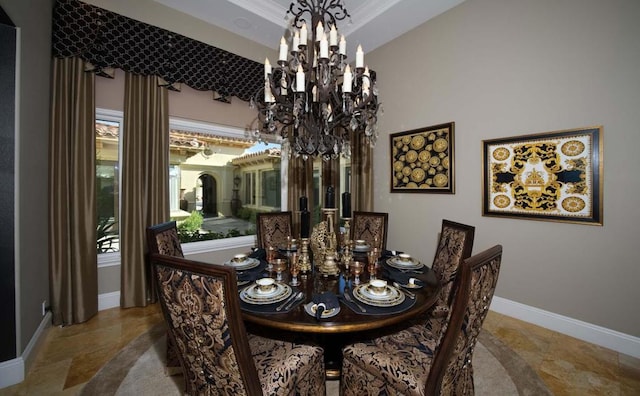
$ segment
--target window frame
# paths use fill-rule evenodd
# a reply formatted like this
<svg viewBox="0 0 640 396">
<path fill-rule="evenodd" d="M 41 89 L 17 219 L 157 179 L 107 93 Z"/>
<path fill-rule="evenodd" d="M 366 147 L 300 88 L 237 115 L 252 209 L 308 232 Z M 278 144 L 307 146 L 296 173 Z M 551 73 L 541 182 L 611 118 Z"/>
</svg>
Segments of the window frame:
<svg viewBox="0 0 640 396">
<path fill-rule="evenodd" d="M 182 244 L 183 253 L 187 255 L 241 248 L 249 248 L 255 245 L 255 235 L 248 235 L 228 238 L 186 243 Z M 170 129 L 177 129 L 228 137 L 247 138 L 247 132 L 243 129 L 236 127 L 190 120 L 178 117 L 170 117 L 169 124 Z M 101 108 L 95 108 L 95 120 L 106 120 L 120 123 L 120 136 L 124 133 L 123 116 L 123 111 Z M 97 254 L 98 268 L 122 265 L 120 251 Z M 281 179 L 281 208 L 287 208 L 287 185 L 282 183 L 287 181 L 288 158 L 286 156 L 281 159 L 280 175 Z M 273 136 L 265 139 L 272 143 L 282 143 L 282 138 Z M 118 143 L 119 154 L 122 150 L 122 141 L 120 138 Z M 119 213 L 122 213 L 121 201 L 118 201 Z M 166 174 L 169 178 L 169 168 Z M 119 178 L 123 177 L 121 171 Z M 120 164 L 120 155 L 118 161 Z"/>
</svg>

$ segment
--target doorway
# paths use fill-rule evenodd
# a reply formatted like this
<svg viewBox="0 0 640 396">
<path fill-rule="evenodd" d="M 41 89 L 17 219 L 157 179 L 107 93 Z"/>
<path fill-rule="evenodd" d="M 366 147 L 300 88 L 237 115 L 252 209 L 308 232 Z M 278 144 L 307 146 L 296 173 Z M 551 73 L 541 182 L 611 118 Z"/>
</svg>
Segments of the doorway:
<svg viewBox="0 0 640 396">
<path fill-rule="evenodd" d="M 217 204 L 217 184 L 216 180 L 212 176 L 207 174 L 202 174 L 199 178 L 202 188 L 202 213 L 203 217 L 218 217 Z"/>
</svg>

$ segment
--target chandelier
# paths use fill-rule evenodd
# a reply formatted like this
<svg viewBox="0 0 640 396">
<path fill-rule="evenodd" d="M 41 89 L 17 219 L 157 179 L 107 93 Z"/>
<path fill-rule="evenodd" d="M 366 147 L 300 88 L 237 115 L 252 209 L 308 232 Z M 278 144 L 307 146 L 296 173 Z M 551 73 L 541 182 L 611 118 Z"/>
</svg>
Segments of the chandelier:
<svg viewBox="0 0 640 396">
<path fill-rule="evenodd" d="M 354 64 L 347 64 L 346 41 L 344 35 L 339 38 L 336 22 L 350 16 L 339 0 L 299 0 L 290 4 L 286 17 L 291 13 L 289 29 L 292 38 L 288 43 L 283 36 L 280 42 L 278 61 L 273 67 L 266 58 L 264 68 L 264 85 L 251 100 L 250 106 L 259 111 L 250 133 L 255 140 L 262 140 L 265 135 L 280 135 L 283 139 L 281 152 L 283 156 L 320 157 L 325 160 L 335 159 L 342 155 L 349 158 L 351 154 L 351 137 L 357 134 L 363 134 L 367 143 L 373 146 L 377 139 L 377 114 L 380 107 L 375 75 L 365 64 L 362 48 L 358 46 Z"/>
</svg>

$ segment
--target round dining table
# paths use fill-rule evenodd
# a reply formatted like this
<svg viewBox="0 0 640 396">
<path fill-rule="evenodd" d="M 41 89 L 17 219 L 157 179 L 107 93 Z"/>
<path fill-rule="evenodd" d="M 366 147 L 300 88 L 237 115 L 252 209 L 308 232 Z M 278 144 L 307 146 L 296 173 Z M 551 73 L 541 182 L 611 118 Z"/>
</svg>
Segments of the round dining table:
<svg viewBox="0 0 640 396">
<path fill-rule="evenodd" d="M 422 287 L 413 289 L 397 288 L 405 295 L 405 299 L 409 306 L 401 312 L 385 313 L 381 310 L 375 313 L 370 312 L 375 310 L 362 301 L 354 300 L 352 292 L 355 286 L 353 274 L 346 272 L 343 268 L 338 275 L 326 276 L 315 271 L 306 274 L 298 275 L 299 284 L 293 287 L 294 293 L 303 292 L 305 296 L 293 308 L 285 312 L 258 312 L 242 309 L 242 315 L 248 330 L 256 334 L 289 339 L 307 339 L 321 344 L 325 350 L 325 362 L 328 379 L 339 379 L 341 362 L 341 350 L 346 342 L 354 342 L 379 335 L 405 325 L 428 310 L 435 302 L 441 286 L 435 272 L 425 265 L 417 271 L 403 272 L 403 276 L 416 278 Z M 305 310 L 305 305 L 311 302 L 321 294 L 331 292 L 338 298 L 340 310 L 335 316 L 318 319 Z M 383 264 L 382 258 L 374 277 L 388 281 L 389 286 L 393 286 L 394 269 Z M 359 275 L 361 284 L 368 284 L 371 275 L 366 271 Z M 292 276 L 287 271 L 280 282 L 290 283 Z M 276 276 L 265 271 L 264 275 Z M 345 301 L 345 297 L 351 297 L 351 301 Z M 361 312 L 362 307 L 368 312 Z"/>
</svg>

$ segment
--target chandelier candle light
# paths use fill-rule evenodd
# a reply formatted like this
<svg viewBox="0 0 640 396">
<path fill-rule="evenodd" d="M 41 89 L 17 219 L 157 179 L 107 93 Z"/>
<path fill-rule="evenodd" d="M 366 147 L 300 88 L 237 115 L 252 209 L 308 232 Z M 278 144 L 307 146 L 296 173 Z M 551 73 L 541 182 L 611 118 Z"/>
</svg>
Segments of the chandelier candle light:
<svg viewBox="0 0 640 396">
<path fill-rule="evenodd" d="M 255 139 L 262 140 L 263 135 L 279 135 L 284 139 L 281 153 L 285 156 L 320 157 L 325 160 L 336 159 L 340 155 L 350 158 L 351 152 L 351 135 L 363 133 L 369 144 L 374 145 L 377 139 L 377 112 L 380 107 L 375 75 L 364 63 L 364 53 L 361 46 L 357 48 L 354 66 L 347 64 L 346 43 L 344 35 L 339 38 L 336 22 L 350 16 L 339 0 L 299 0 L 291 4 L 287 13 L 293 15 L 290 21 L 291 47 L 283 36 L 280 42 L 277 65 L 273 66 L 265 59 L 264 70 L 265 85 L 251 100 L 251 106 L 258 109 L 257 124 L 251 133 Z M 311 26 L 307 25 L 306 17 L 310 18 Z"/>
</svg>

